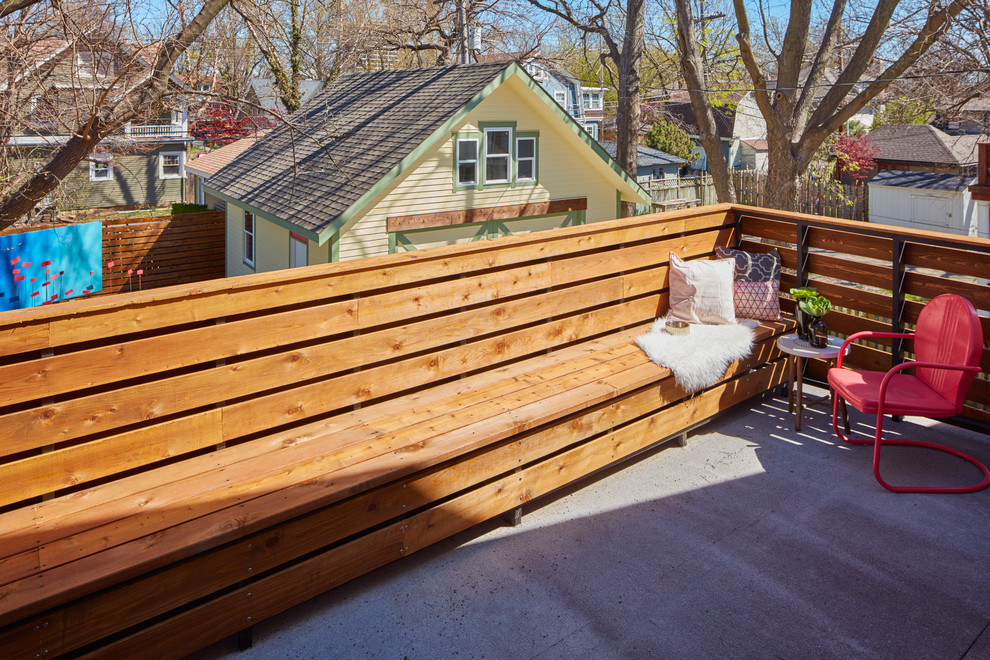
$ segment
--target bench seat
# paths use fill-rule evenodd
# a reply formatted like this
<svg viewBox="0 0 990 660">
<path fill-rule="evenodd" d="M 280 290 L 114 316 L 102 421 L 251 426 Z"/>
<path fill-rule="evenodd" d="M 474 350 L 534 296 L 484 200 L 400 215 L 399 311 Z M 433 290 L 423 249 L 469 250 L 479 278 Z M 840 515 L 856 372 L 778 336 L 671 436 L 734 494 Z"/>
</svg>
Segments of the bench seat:
<svg viewBox="0 0 990 660">
<path fill-rule="evenodd" d="M 155 405 L 170 405 L 170 414 L 134 427 L 126 410 L 117 426 L 14 458 L 0 467 L 15 474 L 46 459 L 108 446 L 108 456 L 123 461 L 116 475 L 101 465 L 90 483 L 0 509 L 0 649 L 5 657 L 34 657 L 40 650 L 96 657 L 177 657 L 249 627 L 252 623 L 678 435 L 713 415 L 786 380 L 784 361 L 774 339 L 794 326 L 790 321 L 761 323 L 752 355 L 731 365 L 723 381 L 689 397 L 666 369 L 652 363 L 633 341 L 648 328 L 665 296 L 651 252 L 673 243 L 703 246 L 724 236 L 725 217 L 672 239 L 661 221 L 639 218 L 632 233 L 627 226 L 575 228 L 576 245 L 586 249 L 599 232 L 614 236 L 620 251 L 559 252 L 558 282 L 565 287 L 525 285 L 537 268 L 552 272 L 556 263 L 534 267 L 504 256 L 521 248 L 549 249 L 531 236 L 509 241 L 465 280 L 452 254 L 438 251 L 453 279 L 408 283 L 417 293 L 428 297 L 431 289 L 457 295 L 452 282 L 484 281 L 477 273 L 496 268 L 490 281 L 506 282 L 507 298 L 459 296 L 460 307 L 412 300 L 421 317 L 396 324 L 397 313 L 376 305 L 355 333 L 339 333 L 310 348 L 266 348 L 250 361 L 289 365 L 307 377 L 291 384 L 284 375 L 259 396 L 238 380 L 254 363 L 235 357 L 168 372 L 165 382 L 197 386 L 181 396 L 170 390 Z M 64 385 L 65 408 L 104 405 L 109 396 L 104 384 L 77 394 Z M 221 337 L 253 322 L 227 315 L 226 326 L 180 326 L 182 332 Z M 145 468 L 133 468 L 111 451 L 118 440 L 136 438 Z M 198 379 L 225 377 L 230 390 L 211 393 L 222 404 L 203 407 Z M 302 362 L 340 347 L 335 372 L 323 377 Z M 134 333 L 109 346 L 119 353 L 166 340 Z M 60 484 L 85 470 L 56 461 L 44 478 Z M 122 381 L 128 397 L 153 391 L 155 379 Z M 283 318 L 320 318 L 308 308 L 284 308 Z M 339 296 L 326 307 L 345 312 L 360 308 Z M 391 282 L 376 299 L 403 300 Z M 80 345 L 86 356 L 102 355 L 104 344 Z M 505 327 L 484 335 L 486 315 Z M 365 282 L 381 271 L 352 267 Z M 657 228 L 653 243 L 643 243 L 644 227 Z M 72 356 L 34 358 L 47 366 Z M 65 427 L 79 435 L 84 427 L 70 418 Z M 23 419 L 23 408 L 10 408 L 8 419 Z M 635 234 L 641 242 L 626 248 L 624 241 Z M 353 345 L 374 352 L 349 354 Z"/>
</svg>

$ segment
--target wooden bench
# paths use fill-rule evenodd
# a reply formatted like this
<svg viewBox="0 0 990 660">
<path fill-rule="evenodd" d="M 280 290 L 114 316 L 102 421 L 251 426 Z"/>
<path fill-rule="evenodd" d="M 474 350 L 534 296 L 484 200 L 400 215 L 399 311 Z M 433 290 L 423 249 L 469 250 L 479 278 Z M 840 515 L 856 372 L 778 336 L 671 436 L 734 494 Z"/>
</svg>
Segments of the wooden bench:
<svg viewBox="0 0 990 660">
<path fill-rule="evenodd" d="M 723 381 L 689 398 L 632 340 L 667 309 L 667 252 L 703 258 L 736 241 L 735 214 L 727 205 L 545 232 L 501 240 L 110 297 L 4 314 L 0 321 L 0 455 L 0 658 L 182 656 L 352 579 L 678 435 L 721 411 L 783 382 L 787 374 L 775 337 L 792 326 L 787 322 L 763 323 L 752 356 L 731 366 Z"/>
</svg>

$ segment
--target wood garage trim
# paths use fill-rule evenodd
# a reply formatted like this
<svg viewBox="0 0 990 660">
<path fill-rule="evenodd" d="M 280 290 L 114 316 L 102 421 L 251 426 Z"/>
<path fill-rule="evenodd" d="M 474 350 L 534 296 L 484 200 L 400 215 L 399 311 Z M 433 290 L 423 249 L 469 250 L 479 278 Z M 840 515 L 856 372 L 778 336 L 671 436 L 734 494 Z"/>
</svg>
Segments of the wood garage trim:
<svg viewBox="0 0 990 660">
<path fill-rule="evenodd" d="M 587 210 L 587 197 L 578 198 L 479 208 L 401 216 L 392 216 L 387 218 L 387 232 L 393 232 L 492 221 L 571 212 L 581 210 Z"/>
</svg>

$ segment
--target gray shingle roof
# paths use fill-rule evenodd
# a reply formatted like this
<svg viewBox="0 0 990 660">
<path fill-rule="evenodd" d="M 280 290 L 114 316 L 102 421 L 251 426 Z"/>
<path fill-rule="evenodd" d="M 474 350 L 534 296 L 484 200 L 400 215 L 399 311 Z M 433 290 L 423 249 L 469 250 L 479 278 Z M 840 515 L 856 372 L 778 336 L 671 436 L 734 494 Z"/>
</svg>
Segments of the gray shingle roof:
<svg viewBox="0 0 990 660">
<path fill-rule="evenodd" d="M 279 126 L 209 179 L 211 189 L 316 233 L 327 227 L 445 122 L 512 64 L 503 62 L 353 74 L 340 77 L 289 119 L 292 126 Z"/>
<path fill-rule="evenodd" d="M 637 156 L 637 167 L 651 167 L 657 165 L 684 165 L 687 161 L 683 159 L 647 146 L 639 145 Z M 617 150 L 616 142 L 609 141 L 599 142 L 611 158 L 615 159 Z"/>
<path fill-rule="evenodd" d="M 951 136 L 930 125 L 886 125 L 871 131 L 868 135 L 869 141 L 879 149 L 877 158 L 881 160 L 892 160 L 947 165 L 975 165 L 977 161 L 976 143 L 982 138 L 976 135 L 967 135 Z"/>
<path fill-rule="evenodd" d="M 976 183 L 976 177 L 970 175 L 962 176 L 956 174 L 885 170 L 879 172 L 870 180 L 869 184 L 893 187 L 948 191 L 962 191 Z"/>
</svg>

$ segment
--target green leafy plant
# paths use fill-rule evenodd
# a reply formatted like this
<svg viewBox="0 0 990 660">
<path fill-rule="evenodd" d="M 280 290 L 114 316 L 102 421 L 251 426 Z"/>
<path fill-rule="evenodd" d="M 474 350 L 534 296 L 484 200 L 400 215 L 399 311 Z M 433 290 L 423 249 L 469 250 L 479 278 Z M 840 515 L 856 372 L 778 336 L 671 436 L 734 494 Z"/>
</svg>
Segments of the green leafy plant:
<svg viewBox="0 0 990 660">
<path fill-rule="evenodd" d="M 808 298 L 814 297 L 818 296 L 816 287 L 798 287 L 789 289 L 789 293 L 792 298 L 799 301 Z"/>
<path fill-rule="evenodd" d="M 800 300 L 799 305 L 802 311 L 811 316 L 819 318 L 830 312 L 832 306 L 830 301 L 825 297 L 817 294 L 812 297 L 807 297 Z"/>
</svg>

